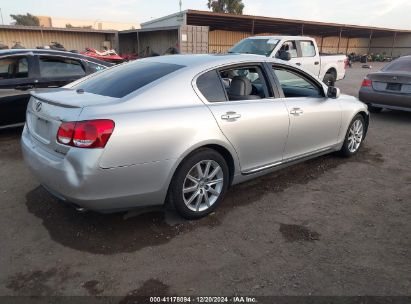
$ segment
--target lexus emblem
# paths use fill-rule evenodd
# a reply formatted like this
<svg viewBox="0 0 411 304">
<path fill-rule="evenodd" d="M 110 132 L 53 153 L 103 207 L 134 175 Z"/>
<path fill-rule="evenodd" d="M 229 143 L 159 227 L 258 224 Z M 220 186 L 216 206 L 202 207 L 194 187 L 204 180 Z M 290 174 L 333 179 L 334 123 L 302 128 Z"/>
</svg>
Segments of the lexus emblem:
<svg viewBox="0 0 411 304">
<path fill-rule="evenodd" d="M 395 76 L 391 79 L 395 80 L 399 79 Z"/>
<path fill-rule="evenodd" d="M 36 102 L 35 106 L 35 110 L 38 112 L 40 112 L 42 108 L 42 103 L 40 102 Z"/>
</svg>

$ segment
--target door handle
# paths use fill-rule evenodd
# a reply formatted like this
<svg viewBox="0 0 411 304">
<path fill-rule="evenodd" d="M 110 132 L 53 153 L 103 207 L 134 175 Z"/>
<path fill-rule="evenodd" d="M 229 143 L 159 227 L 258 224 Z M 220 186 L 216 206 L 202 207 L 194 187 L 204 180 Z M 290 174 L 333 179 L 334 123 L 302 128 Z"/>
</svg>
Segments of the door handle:
<svg viewBox="0 0 411 304">
<path fill-rule="evenodd" d="M 239 114 L 235 112 L 228 112 L 225 114 L 221 115 L 221 119 L 230 121 L 234 121 L 240 118 L 241 118 L 241 114 Z"/>
<path fill-rule="evenodd" d="M 297 116 L 299 116 L 303 114 L 304 112 L 302 109 L 298 108 L 293 108 L 290 112 L 290 114 Z"/>
<path fill-rule="evenodd" d="M 317 61 L 313 63 L 315 64 L 313 65 L 319 65 L 319 62 Z"/>
<path fill-rule="evenodd" d="M 34 86 L 32 85 L 18 85 L 14 88 L 17 90 L 21 90 L 24 91 L 29 90 L 34 88 Z"/>
<path fill-rule="evenodd" d="M 301 66 L 301 63 L 296 63 L 296 65 Z"/>
</svg>

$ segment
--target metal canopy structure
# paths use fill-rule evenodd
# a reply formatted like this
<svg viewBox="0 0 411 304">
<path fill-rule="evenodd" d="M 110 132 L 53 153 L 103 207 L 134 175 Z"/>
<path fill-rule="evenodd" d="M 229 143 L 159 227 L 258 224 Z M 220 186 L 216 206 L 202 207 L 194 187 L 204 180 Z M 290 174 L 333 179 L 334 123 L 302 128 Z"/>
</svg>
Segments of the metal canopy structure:
<svg viewBox="0 0 411 304">
<path fill-rule="evenodd" d="M 249 32 L 253 34 L 270 33 L 274 33 L 292 35 L 312 35 L 324 37 L 339 36 L 362 38 L 394 36 L 396 32 L 398 34 L 411 34 L 411 30 L 402 30 L 364 26 L 319 22 L 267 17 L 246 15 L 239 15 L 192 10 L 186 10 L 187 25 L 194 25 L 209 26 L 210 30 L 221 30 Z"/>
</svg>

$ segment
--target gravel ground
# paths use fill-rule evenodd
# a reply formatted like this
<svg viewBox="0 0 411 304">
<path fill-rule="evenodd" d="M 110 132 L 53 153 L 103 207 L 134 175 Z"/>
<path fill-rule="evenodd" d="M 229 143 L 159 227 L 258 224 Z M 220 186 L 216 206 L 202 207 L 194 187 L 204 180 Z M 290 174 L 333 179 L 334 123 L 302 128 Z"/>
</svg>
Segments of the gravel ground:
<svg viewBox="0 0 411 304">
<path fill-rule="evenodd" d="M 174 214 L 155 209 L 144 213 L 104 215 L 92 213 L 79 214 L 60 203 L 43 190 L 26 168 L 22 160 L 19 142 L 20 129 L 0 131 L 0 295 L 113 295 L 131 297 L 141 295 L 335 295 L 411 295 L 411 113 L 385 111 L 373 116 L 368 136 L 360 153 L 351 159 L 342 159 L 335 155 L 328 155 L 231 188 L 220 209 L 214 214 L 202 220 L 190 222 L 182 220 Z M 362 79 L 369 71 L 357 66 L 348 70 L 346 79 L 336 84 L 347 94 L 356 94 Z"/>
</svg>

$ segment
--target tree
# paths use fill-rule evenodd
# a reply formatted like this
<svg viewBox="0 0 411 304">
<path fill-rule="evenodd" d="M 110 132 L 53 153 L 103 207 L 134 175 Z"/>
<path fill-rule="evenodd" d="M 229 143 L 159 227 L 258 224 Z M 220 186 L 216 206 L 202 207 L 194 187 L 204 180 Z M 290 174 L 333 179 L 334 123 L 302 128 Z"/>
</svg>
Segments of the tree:
<svg viewBox="0 0 411 304">
<path fill-rule="evenodd" d="M 242 1 L 243 0 L 208 0 L 208 1 L 207 5 L 210 10 L 211 8 L 213 12 L 222 13 L 240 14 L 239 15 L 243 14 L 244 5 Z"/>
<path fill-rule="evenodd" d="M 28 13 L 25 15 L 20 14 L 18 15 L 10 15 L 11 18 L 15 20 L 15 25 L 32 26 L 39 26 L 40 24 L 39 19 L 35 16 Z"/>
</svg>

